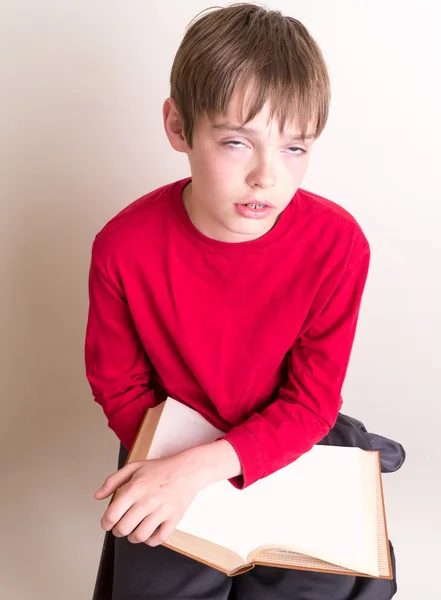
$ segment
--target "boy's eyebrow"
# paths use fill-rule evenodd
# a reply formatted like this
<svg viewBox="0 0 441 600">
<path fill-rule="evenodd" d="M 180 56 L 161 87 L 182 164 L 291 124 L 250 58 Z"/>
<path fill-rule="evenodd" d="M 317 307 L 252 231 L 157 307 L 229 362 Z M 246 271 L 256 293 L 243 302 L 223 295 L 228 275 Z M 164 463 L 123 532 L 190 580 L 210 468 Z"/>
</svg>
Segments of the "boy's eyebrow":
<svg viewBox="0 0 441 600">
<path fill-rule="evenodd" d="M 225 130 L 234 131 L 242 134 L 256 136 L 258 135 L 258 131 L 250 127 L 234 125 L 230 123 L 213 123 L 213 128 L 219 130 Z M 283 137 L 288 140 L 302 141 L 308 139 L 313 139 L 315 138 L 314 134 L 309 134 L 304 137 L 298 133 L 288 134 Z"/>
</svg>

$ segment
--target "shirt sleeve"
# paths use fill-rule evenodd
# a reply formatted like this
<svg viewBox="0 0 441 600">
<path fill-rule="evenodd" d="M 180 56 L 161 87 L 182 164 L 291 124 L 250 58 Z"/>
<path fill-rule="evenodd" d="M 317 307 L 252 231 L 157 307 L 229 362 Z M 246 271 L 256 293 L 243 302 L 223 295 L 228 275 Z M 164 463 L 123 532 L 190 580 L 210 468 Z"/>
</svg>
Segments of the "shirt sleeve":
<svg viewBox="0 0 441 600">
<path fill-rule="evenodd" d="M 89 307 L 85 346 L 85 355 L 86 375 L 96 402 L 101 406 L 108 420 L 109 427 L 114 431 L 126 449 L 130 449 L 146 409 L 157 404 L 152 386 L 152 367 L 143 348 L 134 325 L 122 285 L 117 278 L 98 256 L 97 252 L 93 250 L 89 276 Z"/>
<path fill-rule="evenodd" d="M 261 412 L 255 413 L 241 425 L 231 429 L 223 438 L 230 442 L 239 456 L 244 474 L 230 481 L 235 487 L 244 488 L 292 462 L 309 450 L 326 435 L 335 423 L 341 403 L 341 391 L 350 358 L 362 296 L 368 272 L 370 255 L 368 250 L 352 265 L 346 269 L 321 310 L 296 341 L 289 355 L 287 380 L 279 390 L 277 399 Z"/>
</svg>

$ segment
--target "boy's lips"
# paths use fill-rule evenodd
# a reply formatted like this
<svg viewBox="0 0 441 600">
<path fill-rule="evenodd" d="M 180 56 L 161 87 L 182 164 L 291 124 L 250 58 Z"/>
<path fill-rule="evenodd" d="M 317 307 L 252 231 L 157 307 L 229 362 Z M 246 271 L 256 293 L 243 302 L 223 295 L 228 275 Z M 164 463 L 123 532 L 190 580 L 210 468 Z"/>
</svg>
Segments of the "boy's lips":
<svg viewBox="0 0 441 600">
<path fill-rule="evenodd" d="M 256 198 L 246 199 L 243 203 L 238 204 L 241 205 L 253 204 L 260 205 L 265 205 L 265 207 L 271 208 L 275 208 L 275 207 L 271 202 L 260 200 L 254 199 Z"/>
<path fill-rule="evenodd" d="M 248 219 L 264 219 L 269 217 L 274 210 L 274 206 L 260 202 L 253 201 L 245 204 L 236 204 L 235 206 L 237 213 L 244 217 Z M 249 205 L 257 205 L 258 207 L 254 208 Z"/>
</svg>

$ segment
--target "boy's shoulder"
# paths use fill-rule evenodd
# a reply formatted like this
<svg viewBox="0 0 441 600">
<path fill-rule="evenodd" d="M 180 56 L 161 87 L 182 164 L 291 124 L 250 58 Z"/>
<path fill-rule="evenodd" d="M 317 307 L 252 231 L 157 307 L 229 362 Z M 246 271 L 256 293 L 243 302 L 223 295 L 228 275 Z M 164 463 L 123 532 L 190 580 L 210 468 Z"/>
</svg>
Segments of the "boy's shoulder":
<svg viewBox="0 0 441 600">
<path fill-rule="evenodd" d="M 173 187 L 180 182 L 172 182 L 155 189 L 129 204 L 108 221 L 96 235 L 94 243 L 95 252 L 98 249 L 107 254 L 116 252 L 120 249 L 129 248 L 140 240 L 149 239 L 150 234 L 159 234 L 163 231 L 164 221 Z"/>
<path fill-rule="evenodd" d="M 342 225 L 346 224 L 355 229 L 361 229 L 359 224 L 352 214 L 350 213 L 340 205 L 333 201 L 303 188 L 299 188 L 298 193 L 306 209 L 313 212 L 317 216 L 321 216 L 323 219 L 342 223 Z"/>
<path fill-rule="evenodd" d="M 299 187 L 298 193 L 301 216 L 314 232 L 313 237 L 317 240 L 317 236 L 321 233 L 329 238 L 345 238 L 350 243 L 356 244 L 358 253 L 369 252 L 369 243 L 360 224 L 352 214 L 340 205 L 331 200 L 307 190 Z"/>
</svg>

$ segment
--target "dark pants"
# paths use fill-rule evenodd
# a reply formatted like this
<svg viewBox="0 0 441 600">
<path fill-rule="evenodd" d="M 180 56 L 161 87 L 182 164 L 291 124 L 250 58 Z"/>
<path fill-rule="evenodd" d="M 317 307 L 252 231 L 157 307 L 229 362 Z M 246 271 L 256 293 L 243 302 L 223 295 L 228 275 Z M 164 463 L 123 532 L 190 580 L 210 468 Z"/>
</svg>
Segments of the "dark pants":
<svg viewBox="0 0 441 600">
<path fill-rule="evenodd" d="M 394 581 L 292 570 L 273 567 L 256 567 L 245 574 L 230 578 L 222 573 L 166 548 L 162 547 L 151 548 L 145 544 L 132 544 L 125 538 L 117 538 L 115 542 L 115 565 L 112 600 L 390 600 L 397 589 Z"/>
<path fill-rule="evenodd" d="M 132 544 L 125 538 L 115 538 L 112 533 L 107 533 L 104 546 L 93 600 L 390 600 L 397 590 L 394 552 L 391 546 L 394 580 L 389 580 L 310 572 L 272 567 L 256 567 L 245 574 L 230 578 L 220 572 L 162 546 L 152 548 L 144 544 Z M 339 415 L 336 426 L 321 443 L 335 445 L 357 446 L 366 449 L 372 449 L 367 437 L 347 416 Z M 128 453 L 121 445 L 118 468 L 124 465 Z"/>
</svg>

